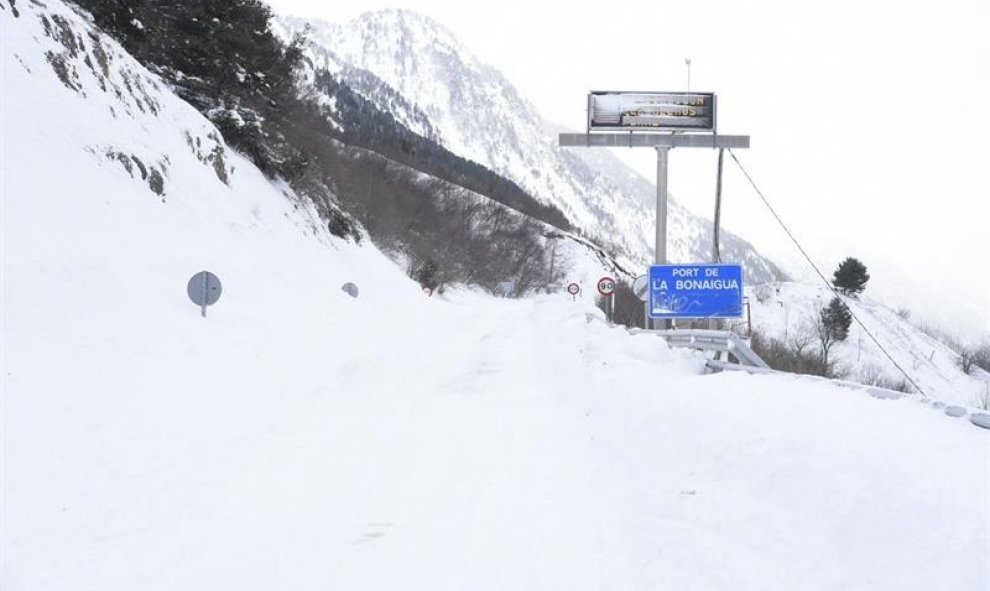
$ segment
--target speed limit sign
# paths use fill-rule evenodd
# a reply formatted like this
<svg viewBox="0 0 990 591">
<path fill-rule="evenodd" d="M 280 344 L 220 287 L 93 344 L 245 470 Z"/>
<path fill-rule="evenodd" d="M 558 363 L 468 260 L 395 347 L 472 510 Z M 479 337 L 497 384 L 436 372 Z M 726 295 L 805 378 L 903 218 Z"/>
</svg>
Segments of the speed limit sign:
<svg viewBox="0 0 990 591">
<path fill-rule="evenodd" d="M 570 283 L 567 288 L 567 292 L 573 296 L 577 295 L 580 291 L 580 286 L 576 283 Z"/>
<path fill-rule="evenodd" d="M 599 279 L 597 284 L 597 288 L 600 294 L 607 297 L 612 295 L 615 289 L 615 280 L 610 277 L 604 277 Z"/>
</svg>

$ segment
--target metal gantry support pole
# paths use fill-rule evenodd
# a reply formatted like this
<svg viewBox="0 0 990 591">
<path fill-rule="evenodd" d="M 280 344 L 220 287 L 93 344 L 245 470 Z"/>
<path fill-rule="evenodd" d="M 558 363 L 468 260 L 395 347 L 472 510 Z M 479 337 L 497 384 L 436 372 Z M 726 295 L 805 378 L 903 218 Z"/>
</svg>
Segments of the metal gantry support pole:
<svg viewBox="0 0 990 591">
<path fill-rule="evenodd" d="M 720 229 L 721 207 L 722 181 L 723 161 L 724 149 L 719 147 L 718 155 L 716 193 L 713 232 L 713 239 L 712 262 L 716 263 L 720 263 Z"/>
<path fill-rule="evenodd" d="M 654 147 L 657 152 L 657 219 L 655 253 L 655 264 L 667 264 L 667 231 L 669 150 L 676 147 L 720 149 L 719 172 L 722 167 L 721 162 L 722 150 L 726 148 L 735 148 L 742 149 L 750 147 L 750 136 L 737 135 L 679 133 L 629 133 L 559 133 L 559 146 L 584 148 L 601 147 Z M 671 320 L 664 320 L 660 323 L 653 321 L 654 328 L 670 328 Z M 716 234 L 713 238 L 718 241 L 719 210 L 721 206 L 719 202 L 716 213 Z M 713 259 L 719 259 L 717 241 L 713 246 Z M 721 195 L 721 185 L 717 192 Z"/>
<path fill-rule="evenodd" d="M 722 177 L 724 148 L 718 148 L 718 154 L 717 177 L 716 187 L 715 210 L 713 224 L 712 259 L 712 263 L 720 263 L 720 225 L 721 209 Z M 708 320 L 709 329 L 718 329 L 718 320 L 713 318 Z"/>
<path fill-rule="evenodd" d="M 667 226 L 668 196 L 667 188 L 669 161 L 669 147 L 657 147 L 657 180 L 656 184 L 657 190 L 657 219 L 655 241 L 655 264 L 666 264 Z"/>
<path fill-rule="evenodd" d="M 670 148 L 665 146 L 656 147 L 657 155 L 657 217 L 655 242 L 655 265 L 667 264 L 667 245 L 668 183 L 669 154 Z M 663 320 L 658 328 L 670 329 L 670 320 Z M 653 328 L 657 328 L 656 323 Z"/>
</svg>

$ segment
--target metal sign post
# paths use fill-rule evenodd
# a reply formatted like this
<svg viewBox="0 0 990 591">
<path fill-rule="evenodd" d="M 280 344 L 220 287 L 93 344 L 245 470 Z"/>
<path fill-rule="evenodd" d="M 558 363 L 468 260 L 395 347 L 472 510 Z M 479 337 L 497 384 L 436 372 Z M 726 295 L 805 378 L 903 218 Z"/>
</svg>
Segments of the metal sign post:
<svg viewBox="0 0 990 591">
<path fill-rule="evenodd" d="M 650 324 L 649 309 L 649 286 L 648 275 L 641 275 L 635 279 L 632 287 L 633 291 L 637 298 L 643 301 L 644 315 L 644 328 L 649 328 Z"/>
<path fill-rule="evenodd" d="M 657 218 L 655 244 L 655 264 L 665 264 L 667 260 L 666 256 L 667 234 L 668 192 L 667 188 L 669 161 L 669 147 L 657 147 Z"/>
<path fill-rule="evenodd" d="M 583 133 L 559 133 L 559 146 L 564 147 L 653 147 L 657 153 L 657 198 L 655 264 L 660 265 L 667 263 L 668 174 L 670 149 L 680 147 L 718 149 L 733 148 L 749 148 L 750 136 L 717 134 L 717 96 L 713 93 L 644 92 L 596 92 L 589 93 L 588 102 L 587 132 Z M 713 262 L 718 262 L 718 217 L 717 213 L 715 232 L 713 238 Z M 661 328 L 669 328 L 669 319 L 663 318 Z M 721 184 L 719 179 L 719 201 Z"/>
<path fill-rule="evenodd" d="M 611 323 L 614 319 L 614 291 L 616 286 L 614 278 L 605 276 L 601 278 L 597 283 L 597 288 L 599 292 L 606 300 L 606 304 L 608 319 Z"/>
</svg>

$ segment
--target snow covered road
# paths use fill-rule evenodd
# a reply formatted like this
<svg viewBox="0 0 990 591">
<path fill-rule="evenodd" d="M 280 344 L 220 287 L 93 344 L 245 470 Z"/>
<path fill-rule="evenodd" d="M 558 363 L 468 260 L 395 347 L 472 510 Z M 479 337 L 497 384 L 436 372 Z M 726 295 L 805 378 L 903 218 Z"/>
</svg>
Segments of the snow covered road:
<svg viewBox="0 0 990 591">
<path fill-rule="evenodd" d="M 451 302 L 424 301 L 370 339 L 362 330 L 376 315 L 369 302 L 352 301 L 347 314 L 329 314 L 321 322 L 283 316 L 283 326 L 236 328 L 222 312 L 204 322 L 189 308 L 190 323 L 126 350 L 76 347 L 77 366 L 12 382 L 5 403 L 5 578 L 11 589 L 97 589 L 138 588 L 547 589 L 982 589 L 987 580 L 987 433 L 913 403 L 884 401 L 856 392 L 768 376 L 700 375 L 700 358 L 667 349 L 659 339 L 608 327 L 584 306 L 553 296 L 517 302 L 460 294 Z M 202 338 L 182 337 L 191 326 L 203 331 Z"/>
<path fill-rule="evenodd" d="M 703 375 L 701 356 L 670 349 L 657 337 L 607 327 L 586 297 L 544 296 L 515 301 L 454 292 L 448 299 L 430 298 L 367 240 L 360 247 L 332 238 L 310 205 L 227 148 L 213 126 L 106 38 L 102 40 L 63 2 L 19 3 L 20 21 L 2 13 L 3 134 L 0 285 L 0 586 L 4 591 L 347 590 L 865 590 L 878 591 L 984 590 L 990 587 L 990 433 L 908 400 L 886 402 L 858 392 L 776 376 Z M 184 291 L 190 277 L 206 268 L 225 284 L 220 300 L 203 319 Z M 164 171 L 160 193 L 127 165 L 150 162 Z M 113 59 L 105 75 L 85 63 L 97 46 Z M 55 54 L 79 75 L 66 84 L 52 63 Z M 50 22 L 68 24 L 78 35 L 52 36 Z M 361 288 L 357 300 L 340 291 L 351 280 Z M 112 93 L 140 79 L 142 93 Z"/>
</svg>

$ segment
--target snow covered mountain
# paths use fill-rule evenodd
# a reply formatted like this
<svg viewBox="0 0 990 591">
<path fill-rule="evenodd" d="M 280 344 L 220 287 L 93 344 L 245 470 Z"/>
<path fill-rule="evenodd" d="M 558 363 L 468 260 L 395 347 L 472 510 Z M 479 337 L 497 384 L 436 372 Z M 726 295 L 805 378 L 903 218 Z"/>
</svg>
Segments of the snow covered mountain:
<svg viewBox="0 0 990 591">
<path fill-rule="evenodd" d="M 0 1 L 0 534 L 0 586 L 4 591 L 234 589 L 243 591 L 353 589 L 646 589 L 655 588 L 921 591 L 986 587 L 988 432 L 913 400 L 885 400 L 788 376 L 704 375 L 701 355 L 671 350 L 657 337 L 608 326 L 587 296 L 550 295 L 510 300 L 463 291 L 432 299 L 368 241 L 359 245 L 332 237 L 309 203 L 229 148 L 212 124 L 63 0 Z M 186 281 L 205 268 L 222 278 L 223 294 L 204 319 L 186 296 Z M 345 281 L 360 286 L 357 299 L 340 290 Z"/>
<path fill-rule="evenodd" d="M 535 197 L 560 208 L 577 227 L 602 242 L 619 245 L 628 267 L 641 270 L 652 261 L 655 208 L 655 187 L 604 149 L 588 154 L 557 147 L 557 127 L 543 119 L 502 74 L 477 59 L 453 33 L 426 17 L 403 9 L 366 13 L 346 24 L 333 24 L 288 16 L 279 18 L 285 37 L 308 29 L 309 55 L 318 67 L 326 68 L 377 104 L 391 106 L 397 118 L 456 154 L 479 163 L 520 185 Z M 669 222 L 669 259 L 675 263 L 710 259 L 711 224 L 685 210 L 672 199 Z M 781 271 L 743 240 L 727 233 L 723 240 L 723 260 L 743 262 L 751 281 L 781 279 Z"/>
</svg>

